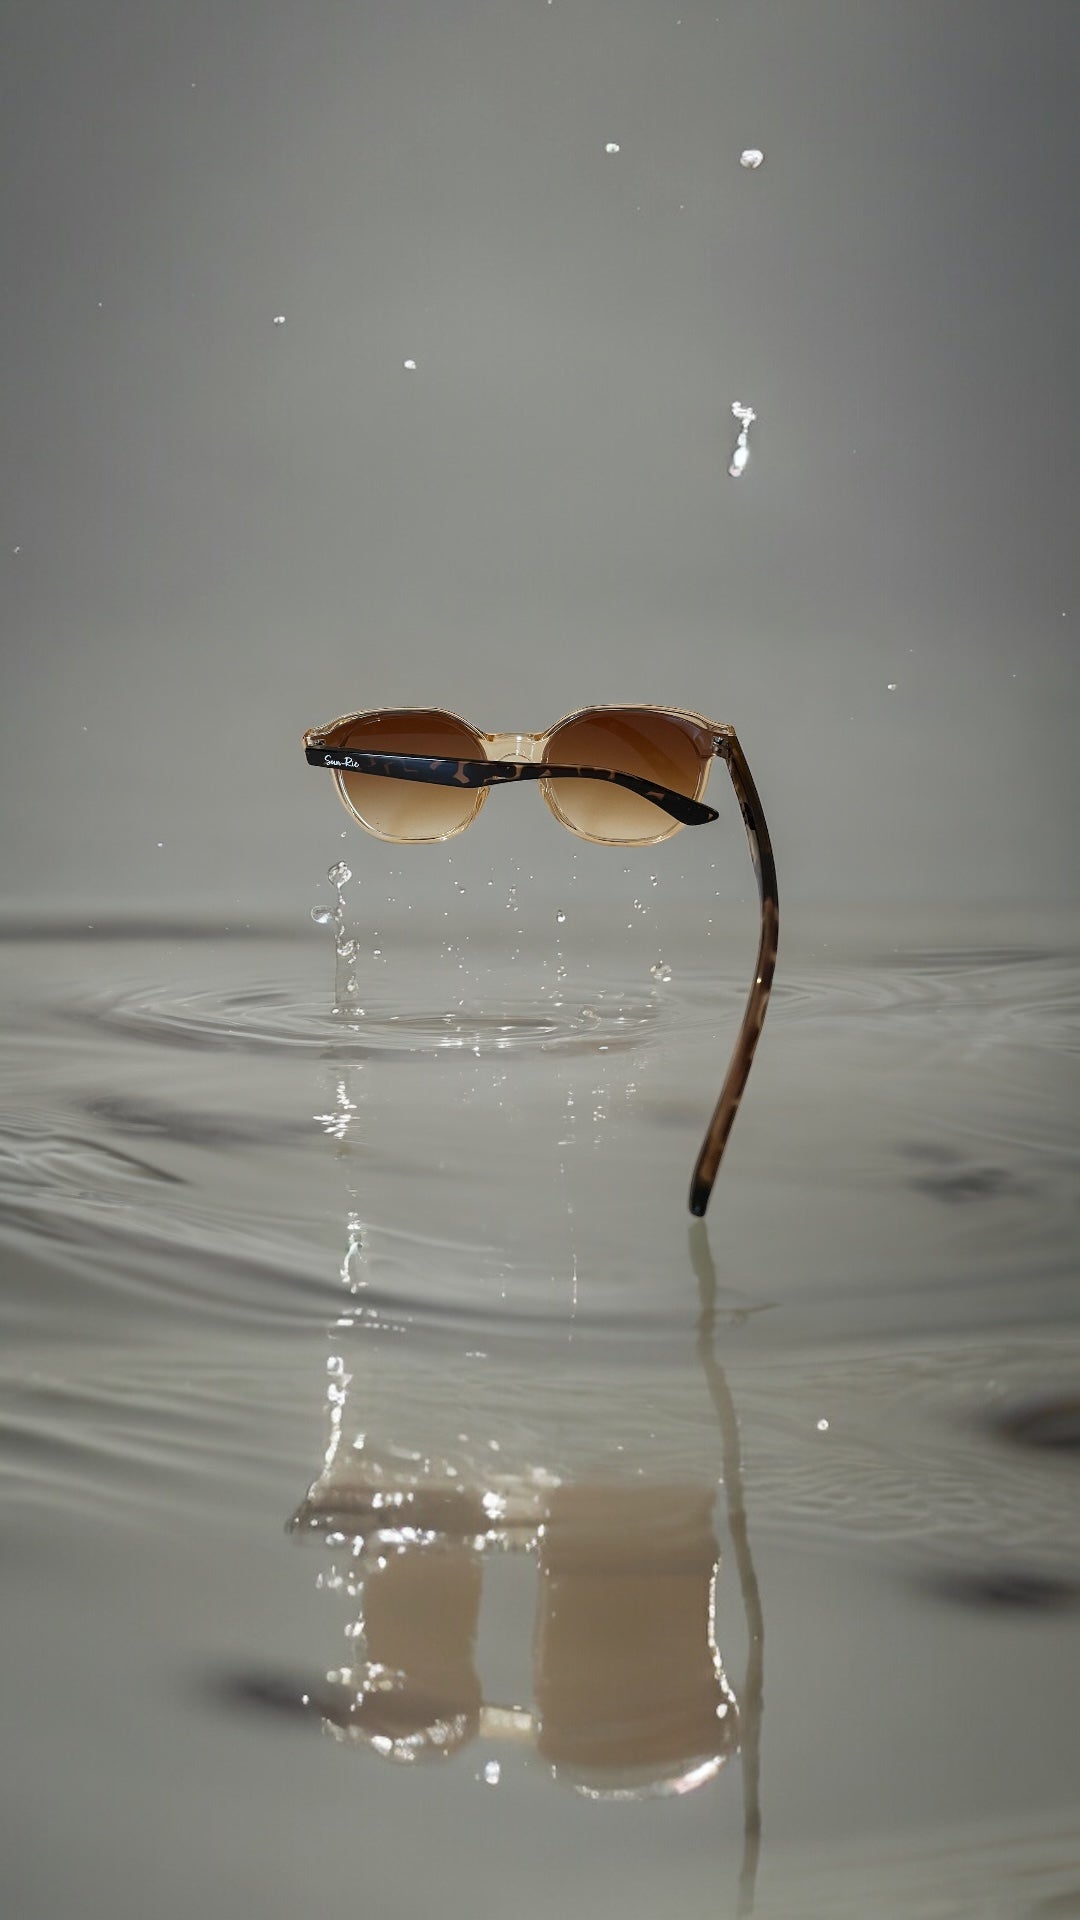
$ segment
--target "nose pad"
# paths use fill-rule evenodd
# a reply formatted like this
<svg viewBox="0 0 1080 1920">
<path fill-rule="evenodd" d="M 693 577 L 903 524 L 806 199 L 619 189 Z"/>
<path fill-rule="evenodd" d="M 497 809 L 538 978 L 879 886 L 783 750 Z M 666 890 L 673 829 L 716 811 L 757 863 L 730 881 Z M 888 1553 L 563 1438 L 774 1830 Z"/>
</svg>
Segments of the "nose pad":
<svg viewBox="0 0 1080 1920">
<path fill-rule="evenodd" d="M 488 749 L 491 758 L 516 761 L 530 764 L 539 762 L 542 756 L 542 735 L 536 734 L 504 733 L 487 736 Z"/>
</svg>

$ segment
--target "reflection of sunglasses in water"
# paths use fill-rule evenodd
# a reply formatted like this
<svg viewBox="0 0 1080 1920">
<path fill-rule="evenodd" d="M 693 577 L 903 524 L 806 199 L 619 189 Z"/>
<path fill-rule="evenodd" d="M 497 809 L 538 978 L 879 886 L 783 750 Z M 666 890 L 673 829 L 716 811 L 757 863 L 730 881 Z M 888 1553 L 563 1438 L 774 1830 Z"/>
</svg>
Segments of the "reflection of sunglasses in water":
<svg viewBox="0 0 1080 1920">
<path fill-rule="evenodd" d="M 748 1074 L 765 1013 L 775 965 L 778 927 L 778 889 L 770 839 L 757 792 L 734 730 L 684 710 L 639 706 L 590 708 L 575 712 L 542 734 L 482 734 L 453 714 L 438 709 L 380 709 L 346 715 L 303 736 L 308 763 L 333 770 L 338 795 L 352 818 L 374 836 L 400 844 L 438 842 L 457 835 L 474 821 L 492 785 L 535 779 L 555 818 L 581 838 L 609 846 L 648 846 L 670 838 L 683 826 L 708 824 L 719 816 L 702 801 L 714 757 L 726 763 L 744 820 L 761 900 L 761 927 L 756 971 L 732 1060 L 694 1170 L 689 1203 L 692 1214 L 703 1215 Z"/>
<path fill-rule="evenodd" d="M 432 1536 L 409 1526 L 395 1548 L 393 1531 L 374 1534 L 354 1563 L 363 1587 L 363 1662 L 330 1675 L 316 1702 L 320 1716 L 343 1735 L 398 1763 L 447 1758 L 475 1739 L 531 1747 L 561 1781 L 597 1798 L 686 1793 L 714 1776 L 739 1746 L 739 1712 L 715 1639 L 715 1587 L 721 1559 L 709 1486 L 596 1483 L 558 1487 L 546 1498 L 543 1523 L 529 1532 L 537 1570 L 537 1611 L 532 1639 L 534 1708 L 497 1706 L 484 1700 L 474 1658 L 481 1603 L 483 1541 Z"/>
</svg>

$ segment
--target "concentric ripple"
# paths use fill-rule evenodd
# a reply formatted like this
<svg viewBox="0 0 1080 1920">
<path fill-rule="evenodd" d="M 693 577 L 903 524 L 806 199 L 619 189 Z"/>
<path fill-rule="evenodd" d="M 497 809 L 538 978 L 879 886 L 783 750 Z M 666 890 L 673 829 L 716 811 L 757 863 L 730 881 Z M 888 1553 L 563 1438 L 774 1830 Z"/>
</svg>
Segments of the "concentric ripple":
<svg viewBox="0 0 1080 1920">
<path fill-rule="evenodd" d="M 429 1055 L 434 1050 L 504 1051 L 609 1048 L 633 1043 L 654 1025 L 659 1009 L 655 998 L 644 995 L 599 998 L 594 1007 L 549 1000 L 528 1013 L 508 1003 L 472 1008 L 401 1010 L 388 997 L 334 1010 L 302 989 L 206 989 L 181 994 L 161 985 L 133 987 L 113 995 L 102 995 L 69 1010 L 72 1017 L 116 1031 L 174 1046 L 263 1052 L 289 1049 L 320 1057 L 330 1049 L 338 1060 L 360 1059 L 382 1054 Z"/>
</svg>

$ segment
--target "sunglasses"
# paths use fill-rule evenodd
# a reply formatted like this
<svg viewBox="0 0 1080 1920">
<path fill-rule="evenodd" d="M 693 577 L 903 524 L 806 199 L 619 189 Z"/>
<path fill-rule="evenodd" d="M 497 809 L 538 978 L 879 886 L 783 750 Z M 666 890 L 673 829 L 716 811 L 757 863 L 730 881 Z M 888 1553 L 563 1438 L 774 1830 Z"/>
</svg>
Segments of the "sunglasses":
<svg viewBox="0 0 1080 1920">
<path fill-rule="evenodd" d="M 765 1013 L 775 966 L 778 929 L 778 892 L 771 842 L 754 783 L 734 730 L 689 711 L 651 706 L 592 707 L 574 712 L 543 734 L 483 734 L 452 713 L 436 709 L 381 709 L 347 715 L 303 735 L 308 764 L 332 771 L 340 799 L 351 817 L 371 835 L 399 844 L 440 842 L 456 836 L 474 821 L 493 785 L 534 779 L 556 819 L 581 838 L 610 847 L 653 846 L 685 827 L 709 824 L 720 816 L 703 799 L 714 758 L 725 762 L 741 810 L 759 888 L 761 924 L 756 971 L 733 1056 L 692 1177 L 690 1213 L 702 1217 L 746 1082 Z"/>
</svg>

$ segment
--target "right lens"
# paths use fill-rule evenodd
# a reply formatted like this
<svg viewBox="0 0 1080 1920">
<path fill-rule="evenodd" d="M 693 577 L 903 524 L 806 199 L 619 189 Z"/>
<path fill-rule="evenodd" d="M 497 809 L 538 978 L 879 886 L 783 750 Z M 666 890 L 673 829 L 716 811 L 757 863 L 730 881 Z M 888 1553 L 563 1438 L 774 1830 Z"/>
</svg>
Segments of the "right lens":
<svg viewBox="0 0 1080 1920">
<path fill-rule="evenodd" d="M 335 776 L 349 812 L 371 833 L 391 841 L 439 842 L 461 832 L 475 817 L 488 793 L 486 788 L 471 789 L 392 777 L 339 770 Z M 441 759 L 485 760 L 486 754 L 478 734 L 454 716 L 437 710 L 395 710 L 369 714 L 349 723 L 328 745 L 361 752 L 396 753 Z"/>
<path fill-rule="evenodd" d="M 690 798 L 700 799 L 707 780 L 711 750 L 703 747 L 703 727 L 686 717 L 650 708 L 592 709 L 562 723 L 547 740 L 544 757 L 550 763 L 617 771 L 630 774 Z M 584 838 L 612 845 L 644 845 L 657 843 L 680 830 L 680 823 L 646 798 L 616 784 L 594 779 L 553 777 L 542 781 L 542 790 L 561 822 Z"/>
</svg>

